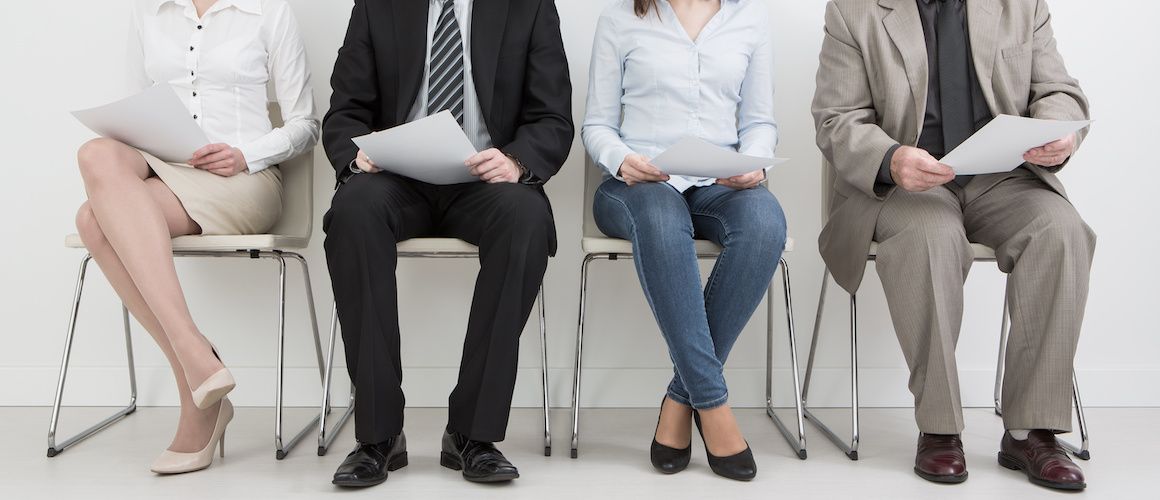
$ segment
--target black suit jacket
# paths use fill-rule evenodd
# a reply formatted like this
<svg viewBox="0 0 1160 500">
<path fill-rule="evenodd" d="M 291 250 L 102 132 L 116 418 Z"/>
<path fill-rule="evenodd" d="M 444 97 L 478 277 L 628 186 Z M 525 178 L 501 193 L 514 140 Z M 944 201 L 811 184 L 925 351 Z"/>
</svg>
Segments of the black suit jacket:
<svg viewBox="0 0 1160 500">
<path fill-rule="evenodd" d="M 474 80 L 487 129 L 496 147 L 519 160 L 540 182 L 545 182 L 560 170 L 569 153 L 575 130 L 571 114 L 571 87 L 569 70 L 560 32 L 560 20 L 553 0 L 475 0 L 472 13 L 471 54 Z M 324 120 L 323 143 L 340 183 L 346 178 L 358 149 L 351 138 L 404 124 L 420 89 L 425 68 L 429 0 L 355 0 L 348 30 L 333 71 L 331 107 Z"/>
</svg>

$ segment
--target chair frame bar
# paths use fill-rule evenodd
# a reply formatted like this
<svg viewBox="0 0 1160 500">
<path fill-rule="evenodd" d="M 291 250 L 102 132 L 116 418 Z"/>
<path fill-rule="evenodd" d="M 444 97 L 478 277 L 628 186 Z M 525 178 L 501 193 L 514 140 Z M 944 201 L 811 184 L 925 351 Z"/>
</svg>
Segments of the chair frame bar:
<svg viewBox="0 0 1160 500">
<path fill-rule="evenodd" d="M 339 325 L 336 304 L 332 310 L 331 330 L 328 355 L 325 367 L 323 396 L 318 419 L 318 441 L 317 456 L 324 456 L 343 427 L 351 417 L 356 403 L 354 386 L 352 385 L 347 408 L 328 433 L 327 428 L 327 417 L 331 410 L 330 395 L 330 387 L 336 338 Z M 544 290 L 542 283 L 538 292 L 539 327 L 541 351 L 540 355 L 543 410 L 543 456 L 550 456 L 552 449 L 550 414 L 549 383 L 546 338 L 546 311 Z M 478 252 L 448 251 L 420 252 L 416 251 L 401 251 L 397 253 L 398 258 L 462 259 L 479 258 Z"/>
<path fill-rule="evenodd" d="M 794 384 L 797 432 L 796 436 L 777 414 L 773 405 L 772 370 L 773 358 L 774 288 L 772 280 L 768 289 L 767 304 L 766 367 L 765 408 L 767 414 L 798 457 L 803 460 L 807 458 L 801 388 L 799 377 L 795 329 L 792 313 L 792 290 L 790 284 L 788 263 L 782 258 L 778 261 L 782 272 L 783 287 L 785 294 L 786 317 Z M 572 415 L 571 458 L 578 459 L 580 398 L 582 380 L 583 340 L 585 328 L 589 265 L 595 260 L 615 261 L 623 257 L 633 259 L 633 253 L 597 253 L 586 253 L 581 268 L 579 307 L 571 407 Z M 718 258 L 719 253 L 698 253 L 697 258 L 702 260 Z"/>
<path fill-rule="evenodd" d="M 851 460 L 857 461 L 860 442 L 858 364 L 857 347 L 857 294 L 850 294 L 850 359 L 851 391 L 851 438 L 848 443 L 843 439 L 811 411 L 807 400 L 811 383 L 821 324 L 824 313 L 826 294 L 831 275 L 827 266 L 824 270 L 806 370 L 801 402 L 805 416 L 838 448 Z M 1073 398 L 1082 441 L 1079 447 L 1060 439 L 1059 444 L 1078 458 L 1084 460 L 1090 460 L 1089 440 L 1084 409 L 1079 391 L 1077 379 L 1073 368 L 1072 376 L 1073 386 Z M 1010 331 L 1009 312 L 1005 295 L 994 395 L 994 409 L 997 416 L 1002 414 L 1001 397 L 1007 339 Z M 995 258 L 975 258 L 974 262 L 995 262 Z M 877 260 L 875 255 L 869 255 L 867 260 L 872 262 Z"/>
<path fill-rule="evenodd" d="M 319 369 L 320 385 L 324 378 L 324 365 L 308 264 L 300 254 L 282 250 L 265 250 L 251 249 L 230 251 L 218 250 L 185 250 L 172 252 L 174 257 L 266 259 L 277 261 L 279 272 L 278 279 L 279 295 L 277 315 L 277 353 L 275 431 L 274 436 L 276 458 L 281 461 L 318 423 L 318 416 L 312 420 L 289 441 L 284 441 L 283 424 L 283 403 L 285 360 L 284 351 L 285 338 L 286 258 L 297 261 L 301 266 L 313 333 L 316 358 Z M 128 309 L 122 307 L 130 386 L 130 400 L 127 406 L 111 416 L 57 444 L 57 432 L 67 374 L 70 366 L 72 345 L 75 337 L 77 322 L 87 268 L 93 257 L 87 252 L 81 261 L 68 327 L 48 435 L 48 457 L 54 457 L 135 412 L 137 399 L 137 387 Z"/>
</svg>

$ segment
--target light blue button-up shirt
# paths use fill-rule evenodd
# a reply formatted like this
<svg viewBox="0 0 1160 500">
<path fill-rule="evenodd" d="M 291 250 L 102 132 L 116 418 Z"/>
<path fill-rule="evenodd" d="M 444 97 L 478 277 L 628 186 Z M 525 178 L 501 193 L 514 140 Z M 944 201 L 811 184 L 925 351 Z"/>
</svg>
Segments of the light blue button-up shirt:
<svg viewBox="0 0 1160 500">
<path fill-rule="evenodd" d="M 659 13 L 650 13 L 642 18 L 635 15 L 632 0 L 619 0 L 605 10 L 597 26 L 592 56 L 586 118 L 582 130 L 584 144 L 596 163 L 615 177 L 625 157 L 634 153 L 653 158 L 686 136 L 696 136 L 721 147 L 760 157 L 773 158 L 778 136 L 773 111 L 773 65 L 769 16 L 763 0 L 721 0 L 721 8 L 694 41 L 690 38 L 667 0 L 658 1 Z M 673 176 L 668 182 L 681 192 L 693 187 L 713 184 L 715 179 Z"/>
</svg>

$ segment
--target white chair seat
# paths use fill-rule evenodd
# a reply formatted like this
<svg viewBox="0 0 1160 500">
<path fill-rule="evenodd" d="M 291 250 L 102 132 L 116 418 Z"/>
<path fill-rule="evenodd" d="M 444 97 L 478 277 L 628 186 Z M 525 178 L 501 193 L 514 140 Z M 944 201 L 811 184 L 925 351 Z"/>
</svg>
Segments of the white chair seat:
<svg viewBox="0 0 1160 500">
<path fill-rule="evenodd" d="M 974 260 L 995 260 L 995 253 L 993 249 L 982 244 L 972 243 L 971 245 Z M 878 242 L 873 242 L 870 247 L 868 254 L 871 257 L 876 257 L 878 254 Z"/>
<path fill-rule="evenodd" d="M 582 249 L 585 254 L 632 254 L 632 245 L 630 241 L 621 239 L 605 237 L 583 237 L 581 244 Z M 695 240 L 695 246 L 696 250 L 699 255 L 714 255 L 720 253 L 721 248 L 713 242 L 706 240 Z M 795 244 L 793 238 L 787 238 L 785 252 L 792 252 Z"/>
<path fill-rule="evenodd" d="M 260 235 L 225 235 L 183 236 L 172 239 L 173 251 L 206 251 L 273 250 L 293 250 L 306 248 L 308 244 L 308 238 L 266 234 Z M 78 234 L 71 234 L 65 238 L 65 247 L 81 249 L 85 247 Z"/>
<path fill-rule="evenodd" d="M 397 250 L 398 254 L 413 253 L 429 254 L 448 253 L 478 253 L 478 247 L 459 239 L 453 238 L 415 238 L 397 243 Z"/>
</svg>

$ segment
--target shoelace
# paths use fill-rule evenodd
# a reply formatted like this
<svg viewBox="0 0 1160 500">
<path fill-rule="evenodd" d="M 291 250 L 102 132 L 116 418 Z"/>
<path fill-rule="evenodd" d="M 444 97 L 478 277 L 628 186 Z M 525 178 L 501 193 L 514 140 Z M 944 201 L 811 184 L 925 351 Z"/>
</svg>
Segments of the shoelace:
<svg viewBox="0 0 1160 500">
<path fill-rule="evenodd" d="M 923 441 L 923 450 L 948 448 L 959 449 L 961 448 L 961 439 L 957 436 L 952 436 L 930 435 L 926 435 L 927 439 Z"/>
<path fill-rule="evenodd" d="M 501 465 L 507 460 L 492 443 L 488 443 L 476 441 L 468 441 L 464 448 L 463 455 L 471 458 L 473 465 Z"/>
</svg>

